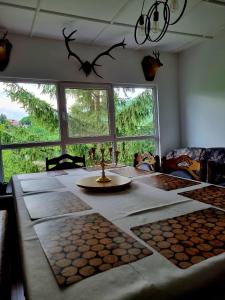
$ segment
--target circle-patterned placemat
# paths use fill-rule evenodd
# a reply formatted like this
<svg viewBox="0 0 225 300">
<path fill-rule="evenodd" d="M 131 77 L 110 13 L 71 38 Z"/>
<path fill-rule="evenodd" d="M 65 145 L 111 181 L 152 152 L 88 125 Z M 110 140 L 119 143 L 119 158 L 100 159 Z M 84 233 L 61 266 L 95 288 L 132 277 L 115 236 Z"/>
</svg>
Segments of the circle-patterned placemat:
<svg viewBox="0 0 225 300">
<path fill-rule="evenodd" d="M 57 178 L 53 177 L 48 177 L 46 178 L 40 178 L 36 179 L 22 180 L 20 181 L 22 189 L 24 193 L 29 192 L 49 191 L 53 191 L 52 190 L 61 188 L 65 187 Z"/>
<path fill-rule="evenodd" d="M 197 189 L 190 191 L 179 193 L 179 195 L 182 195 L 189 198 L 200 201 L 201 202 L 215 206 L 222 209 L 225 209 L 225 188 L 216 186 L 215 185 L 211 185 L 206 187 L 205 187 L 198 189 Z"/>
<path fill-rule="evenodd" d="M 71 192 L 69 190 L 64 192 L 55 192 L 43 193 L 35 195 L 25 196 L 24 199 L 27 208 L 30 216 L 32 220 L 51 216 L 55 216 L 60 215 L 92 209 L 88 204 L 83 201 Z"/>
<path fill-rule="evenodd" d="M 158 175 L 153 176 L 149 177 L 146 177 L 142 178 L 141 183 L 147 184 L 160 189 L 168 191 L 183 188 L 188 187 L 199 184 L 199 182 L 197 182 L 190 180 L 185 179 L 177 177 L 171 176 L 164 174 L 160 174 Z"/>
<path fill-rule="evenodd" d="M 52 220 L 35 225 L 34 227 L 57 281 L 60 286 L 65 286 L 79 281 L 88 277 L 115 267 L 133 262 L 152 254 L 152 252 L 147 248 L 99 214 L 96 213 L 78 217 L 66 217 L 56 220 Z"/>
<path fill-rule="evenodd" d="M 209 208 L 173 218 L 135 227 L 131 229 L 138 237 L 147 243 L 173 263 L 180 268 L 185 269 L 191 266 L 209 258 L 225 252 L 225 212 L 213 208 Z"/>
</svg>

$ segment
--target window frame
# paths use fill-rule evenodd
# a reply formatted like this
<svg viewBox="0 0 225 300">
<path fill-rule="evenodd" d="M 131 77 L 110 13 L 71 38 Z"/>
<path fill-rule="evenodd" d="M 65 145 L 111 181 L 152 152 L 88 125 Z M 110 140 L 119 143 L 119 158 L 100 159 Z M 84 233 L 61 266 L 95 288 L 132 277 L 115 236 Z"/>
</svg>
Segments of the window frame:
<svg viewBox="0 0 225 300">
<path fill-rule="evenodd" d="M 112 132 L 112 128 L 113 120 L 110 111 L 113 110 L 112 100 L 110 96 L 111 86 L 110 84 L 100 84 L 88 83 L 60 82 L 59 85 L 59 93 L 61 101 L 60 101 L 59 105 L 60 105 L 59 109 L 60 113 L 60 122 L 62 125 L 63 132 L 62 137 L 63 143 L 66 145 L 86 143 L 92 143 L 94 142 L 101 143 L 105 142 L 110 141 L 113 139 L 114 132 Z M 70 89 L 99 89 L 106 90 L 108 94 L 108 102 L 107 104 L 108 116 L 109 135 L 95 136 L 73 137 L 69 136 L 67 112 L 66 100 L 66 96 L 65 91 L 67 88 Z"/>
<path fill-rule="evenodd" d="M 55 141 L 35 142 L 4 144 L 0 144 L 0 181 L 3 181 L 4 177 L 4 169 L 2 155 L 2 150 L 10 150 L 22 148 L 44 147 L 53 146 L 60 146 L 62 154 L 66 152 L 66 145 L 97 143 L 111 142 L 115 151 L 117 148 L 117 142 L 141 140 L 154 140 L 156 145 L 156 154 L 160 154 L 161 151 L 160 144 L 159 109 L 158 98 L 158 92 L 157 85 L 153 84 L 127 84 L 117 83 L 113 84 L 109 83 L 85 83 L 64 81 L 18 78 L 0 78 L 0 82 L 24 83 L 43 84 L 54 84 L 56 87 L 56 94 L 59 119 L 59 140 Z M 108 95 L 108 114 L 109 134 L 102 136 L 74 137 L 69 137 L 67 117 L 67 112 L 65 92 L 65 88 L 103 89 L 107 91 Z M 116 137 L 115 111 L 114 98 L 114 88 L 141 88 L 152 89 L 153 95 L 153 118 L 155 125 L 155 134 L 132 136 L 120 137 Z"/>
<path fill-rule="evenodd" d="M 113 84 L 112 87 L 115 88 L 121 88 L 119 87 L 126 88 L 141 88 L 152 89 L 153 95 L 153 121 L 155 124 L 155 133 L 154 135 L 148 134 L 150 135 L 139 135 L 131 136 L 117 137 L 116 134 L 116 129 L 115 132 L 115 142 L 127 141 L 140 140 L 152 139 L 156 141 L 157 145 L 157 154 L 161 153 L 160 152 L 160 146 L 159 131 L 160 133 L 159 126 L 159 116 L 158 101 L 158 97 L 157 86 L 152 84 L 153 85 L 135 84 Z M 115 118 L 115 107 L 114 109 L 114 120 Z"/>
</svg>

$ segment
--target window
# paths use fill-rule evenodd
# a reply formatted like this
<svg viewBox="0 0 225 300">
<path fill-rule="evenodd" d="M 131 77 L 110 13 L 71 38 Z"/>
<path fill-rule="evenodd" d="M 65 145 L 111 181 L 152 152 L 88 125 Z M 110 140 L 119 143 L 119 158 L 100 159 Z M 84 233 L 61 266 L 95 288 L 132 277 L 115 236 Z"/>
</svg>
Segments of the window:
<svg viewBox="0 0 225 300">
<path fill-rule="evenodd" d="M 119 162 L 123 164 L 131 164 L 133 161 L 134 157 L 134 153 L 138 153 L 138 152 L 142 153 L 147 152 L 155 153 L 157 148 L 157 144 L 155 140 L 147 139 L 145 140 L 137 140 L 118 142 L 117 144 L 117 148 L 119 152 Z"/>
<path fill-rule="evenodd" d="M 21 148 L 10 150 L 3 150 L 2 153 L 3 162 L 4 170 L 4 180 L 8 182 L 12 175 L 24 173 L 32 173 L 45 171 L 46 168 L 45 163 L 46 157 L 52 157 L 60 155 L 61 151 L 60 147 L 57 146 L 53 147 L 39 147 L 25 148 Z"/>
<path fill-rule="evenodd" d="M 116 147 L 119 152 L 119 162 L 126 164 L 132 164 L 134 155 L 134 153 L 139 152 L 143 153 L 144 152 L 159 153 L 158 117 L 157 114 L 157 103 L 155 93 L 155 89 L 151 88 L 126 86 L 118 87 L 114 87 L 115 124 Z"/>
<path fill-rule="evenodd" d="M 66 102 L 68 123 L 69 137 L 83 137 L 92 136 L 109 135 L 108 109 L 108 97 L 107 90 L 99 89 L 84 89 L 66 88 L 65 91 Z"/>
<path fill-rule="evenodd" d="M 159 141 L 156 93 L 154 87 L 132 86 L 114 86 L 107 84 L 82 84 L 37 82 L 24 82 L 0 82 L 0 180 L 8 180 L 13 174 L 22 173 L 27 173 L 45 170 L 45 158 L 57 156 L 65 152 L 75 155 L 85 155 L 87 165 L 92 165 L 94 160 L 90 156 L 90 148 L 96 148 L 96 160 L 100 159 L 99 154 L 99 148 L 104 147 L 107 153 L 106 160 L 115 159 L 115 151 L 119 152 L 118 162 L 124 164 L 132 164 L 134 153 L 147 151 L 155 153 L 159 153 Z"/>
<path fill-rule="evenodd" d="M 137 136 L 152 135 L 156 134 L 156 127 L 154 121 L 154 116 L 153 109 L 154 111 L 153 90 L 150 88 L 126 88 L 118 87 L 114 89 L 114 94 L 116 125 L 116 133 L 118 137 L 131 136 Z"/>
<path fill-rule="evenodd" d="M 0 119 L 0 144 L 9 144 L 33 142 L 44 141 L 55 141 L 59 140 L 59 123 L 55 85 L 49 84 L 18 83 L 17 83 L 7 82 L 0 82 L 0 112 L 1 110 Z"/>
</svg>

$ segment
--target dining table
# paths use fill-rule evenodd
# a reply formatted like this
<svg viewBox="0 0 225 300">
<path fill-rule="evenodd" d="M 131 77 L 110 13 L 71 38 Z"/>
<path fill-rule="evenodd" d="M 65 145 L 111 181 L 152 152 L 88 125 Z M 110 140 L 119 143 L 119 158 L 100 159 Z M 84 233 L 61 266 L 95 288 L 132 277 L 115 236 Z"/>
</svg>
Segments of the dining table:
<svg viewBox="0 0 225 300">
<path fill-rule="evenodd" d="M 101 170 L 80 168 L 69 170 L 16 175 L 12 177 L 13 193 L 19 237 L 25 295 L 26 300 L 99 300 L 164 299 L 208 299 L 221 299 L 225 294 L 223 288 L 225 277 L 225 210 L 225 189 L 205 183 L 181 178 L 156 172 L 138 171 L 132 167 L 121 167 L 104 171 L 109 178 L 115 176 L 128 179 L 128 184 L 120 189 L 97 190 L 81 187 L 78 183 L 87 178 L 95 178 L 101 174 Z"/>
</svg>

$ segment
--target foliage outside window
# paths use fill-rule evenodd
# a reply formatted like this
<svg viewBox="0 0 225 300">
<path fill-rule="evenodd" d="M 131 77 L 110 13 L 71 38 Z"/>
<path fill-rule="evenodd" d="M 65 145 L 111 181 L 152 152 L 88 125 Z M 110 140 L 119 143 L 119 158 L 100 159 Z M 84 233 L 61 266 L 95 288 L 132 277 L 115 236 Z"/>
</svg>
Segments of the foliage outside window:
<svg viewBox="0 0 225 300">
<path fill-rule="evenodd" d="M 153 118 L 154 116 L 154 108 L 153 93 L 152 89 L 138 88 L 114 88 L 114 96 L 115 106 L 116 114 L 115 112 L 116 122 L 116 133 L 118 137 L 127 136 L 142 136 L 146 135 L 155 134 L 155 130 L 156 130 Z"/>
<path fill-rule="evenodd" d="M 94 164 L 87 152 L 93 147 L 97 148 L 97 154 L 102 146 L 107 149 L 111 147 L 119 152 L 119 163 L 132 165 L 134 153 L 148 151 L 155 153 L 158 147 L 158 139 L 154 93 L 152 88 L 134 87 L 114 87 L 101 85 L 91 86 L 85 85 L 79 86 L 58 84 L 63 93 L 57 102 L 56 90 L 57 84 L 0 82 L 0 153 L 2 157 L 4 172 L 4 179 L 9 180 L 12 174 L 37 172 L 45 170 L 45 158 L 60 155 L 64 150 L 73 155 L 85 155 L 88 166 Z"/>
<path fill-rule="evenodd" d="M 41 172 L 45 171 L 45 163 L 46 157 L 53 157 L 57 156 L 61 154 L 61 150 L 59 146 L 55 147 L 44 147 L 26 148 L 22 148 L 10 150 L 3 150 L 2 152 L 4 171 L 4 178 L 7 182 L 11 177 L 13 175 L 25 173 L 30 173 Z"/>
<path fill-rule="evenodd" d="M 108 101 L 107 92 L 106 90 L 96 89 L 65 89 L 65 93 L 67 104 L 67 111 L 69 132 L 69 136 L 74 137 L 81 137 L 92 136 L 107 135 L 109 134 L 108 113 L 108 109 L 107 105 Z"/>
<path fill-rule="evenodd" d="M 54 92 L 56 90 L 54 85 L 42 85 L 27 83 L 0 83 L 0 108 L 2 113 L 0 115 L 0 144 L 5 144 L 22 143 L 43 141 L 54 141 L 59 140 L 59 122 L 56 97 L 55 92 L 50 95 L 46 94 L 50 87 Z"/>
</svg>

